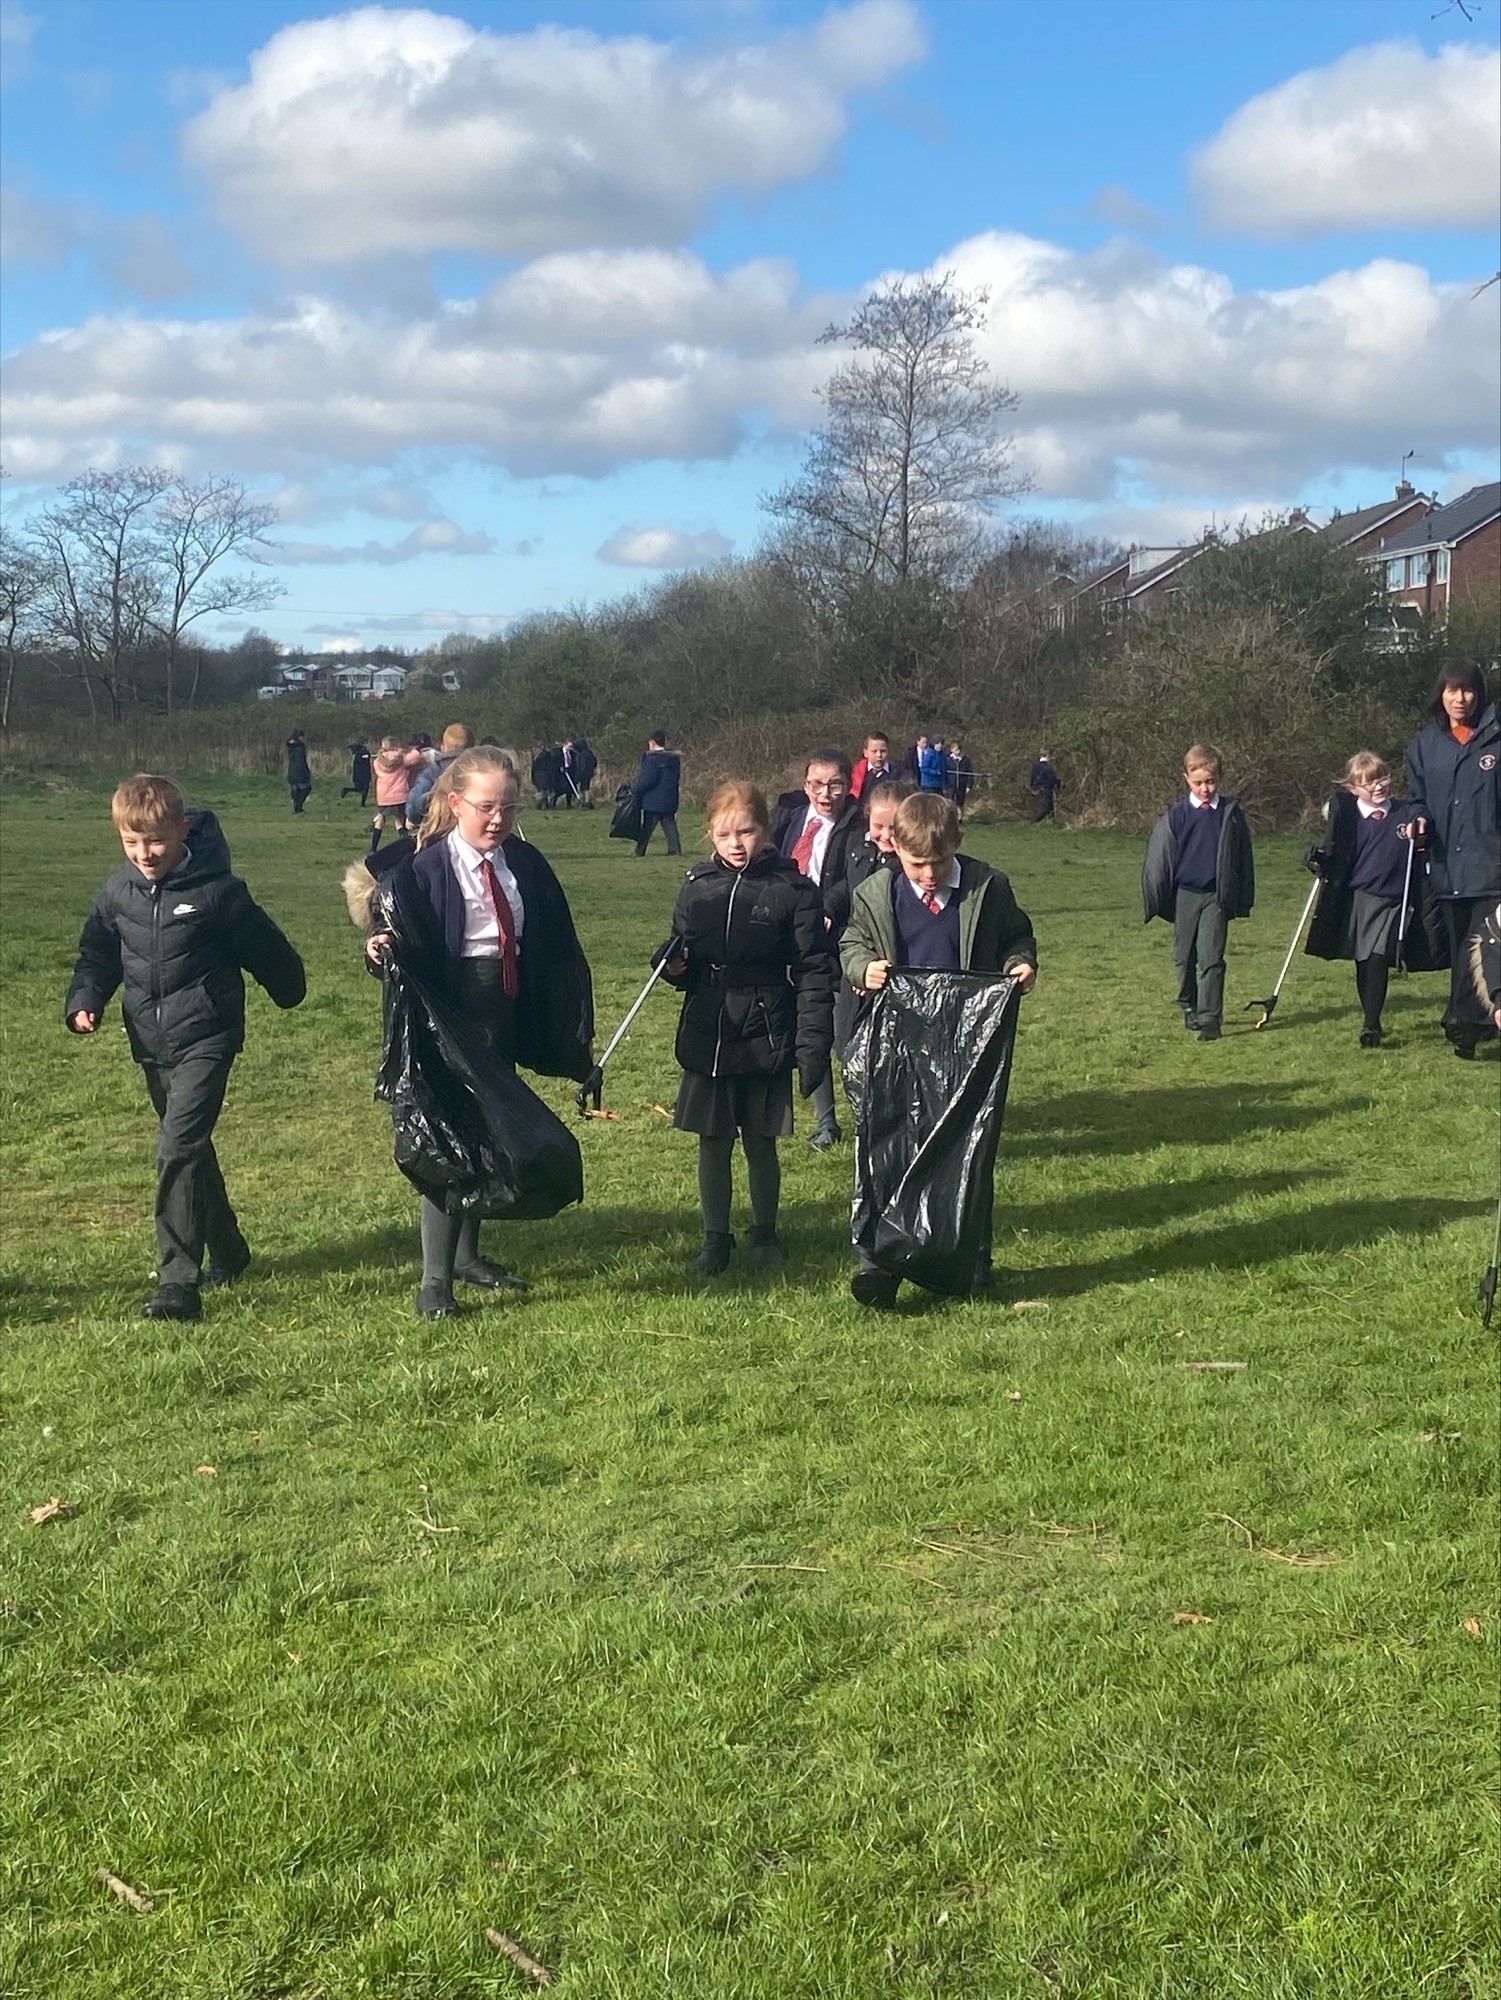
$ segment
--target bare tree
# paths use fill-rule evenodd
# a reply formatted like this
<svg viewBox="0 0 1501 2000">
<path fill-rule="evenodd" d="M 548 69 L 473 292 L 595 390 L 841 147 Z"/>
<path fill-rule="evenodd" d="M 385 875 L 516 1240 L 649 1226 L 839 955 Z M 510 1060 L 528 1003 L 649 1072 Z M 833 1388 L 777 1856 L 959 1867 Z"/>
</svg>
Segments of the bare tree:
<svg viewBox="0 0 1501 2000">
<path fill-rule="evenodd" d="M 0 644 L 4 653 L 3 687 L 0 691 L 0 735 L 9 735 L 12 703 L 18 660 L 40 636 L 38 616 L 43 598 L 45 575 L 43 565 L 35 550 L 12 530 L 0 523 Z"/>
<path fill-rule="evenodd" d="M 837 586 L 902 585 L 918 575 L 955 582 L 975 551 L 990 509 L 1028 484 L 1015 467 L 1004 421 L 1019 401 L 1008 389 L 990 381 L 988 364 L 975 350 L 974 336 L 985 323 L 988 293 L 961 291 L 949 272 L 938 278 L 900 278 L 869 296 L 846 324 L 829 326 L 822 341 L 852 347 L 855 357 L 834 372 L 822 393 L 828 420 L 814 436 L 801 474 L 763 503 L 784 528 L 783 556 L 804 574 L 812 569 Z"/>
<path fill-rule="evenodd" d="M 153 517 L 159 502 L 172 486 L 172 474 L 160 467 L 127 467 L 112 471 L 91 470 L 66 485 L 59 500 L 41 514 L 34 531 L 34 544 L 45 567 L 45 615 L 50 636 L 69 646 L 95 718 L 100 710 L 96 688 L 102 688 L 109 702 L 111 720 L 120 721 L 144 645 L 148 644 L 162 603 L 162 577 Z"/>
<path fill-rule="evenodd" d="M 196 484 L 179 478 L 172 481 L 153 514 L 154 555 L 164 575 L 159 608 L 149 621 L 164 643 L 166 656 L 165 703 L 170 713 L 175 705 L 176 670 L 185 632 L 205 614 L 262 609 L 284 594 L 285 587 L 267 576 L 244 572 L 214 573 L 227 558 L 235 556 L 263 565 L 262 538 L 276 517 L 275 508 L 252 503 L 242 485 L 229 478 L 211 478 Z M 198 676 L 196 671 L 188 705 L 196 698 Z"/>
</svg>

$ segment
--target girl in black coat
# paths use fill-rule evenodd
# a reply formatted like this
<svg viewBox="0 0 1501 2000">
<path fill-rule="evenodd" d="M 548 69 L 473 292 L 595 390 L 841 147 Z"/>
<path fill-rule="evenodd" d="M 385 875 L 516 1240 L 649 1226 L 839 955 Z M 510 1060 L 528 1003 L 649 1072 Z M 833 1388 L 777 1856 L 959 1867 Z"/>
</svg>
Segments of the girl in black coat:
<svg viewBox="0 0 1501 2000">
<path fill-rule="evenodd" d="M 1325 809 L 1324 839 L 1308 853 L 1308 864 L 1322 884 L 1305 949 L 1307 954 L 1326 959 L 1352 959 L 1363 1016 L 1360 1047 L 1378 1048 L 1384 1039 L 1381 1019 L 1407 893 L 1411 930 L 1411 803 L 1392 800 L 1390 774 L 1384 761 L 1365 750 L 1352 756 Z"/>
<path fill-rule="evenodd" d="M 1470 661 L 1449 661 L 1437 678 L 1429 708 L 1429 723 L 1409 744 L 1405 760 L 1418 832 L 1427 838 L 1433 888 L 1446 924 L 1452 973 L 1450 998 L 1442 1022 L 1457 1057 L 1473 1059 L 1477 1039 L 1495 1034 L 1488 1020 L 1477 1015 L 1467 969 L 1470 936 L 1477 920 L 1501 890 L 1501 728 L 1479 667 Z"/>
<path fill-rule="evenodd" d="M 714 857 L 690 869 L 673 913 L 674 949 L 663 974 L 684 993 L 675 1051 L 684 1072 L 673 1120 L 677 1127 L 700 1135 L 699 1184 L 705 1239 L 691 1269 L 709 1277 L 726 1270 L 734 1244 L 730 1226 L 732 1156 L 738 1134 L 746 1156 L 753 1219 L 752 1264 L 760 1271 L 776 1269 L 782 1254 L 776 1231 L 781 1178 L 775 1140 L 793 1132 L 791 1077 L 796 1068 L 804 1097 L 809 1096 L 828 1067 L 837 963 L 828 939 L 818 889 L 771 845 L 767 801 L 753 785 L 732 781 L 715 789 L 705 813 Z"/>
</svg>

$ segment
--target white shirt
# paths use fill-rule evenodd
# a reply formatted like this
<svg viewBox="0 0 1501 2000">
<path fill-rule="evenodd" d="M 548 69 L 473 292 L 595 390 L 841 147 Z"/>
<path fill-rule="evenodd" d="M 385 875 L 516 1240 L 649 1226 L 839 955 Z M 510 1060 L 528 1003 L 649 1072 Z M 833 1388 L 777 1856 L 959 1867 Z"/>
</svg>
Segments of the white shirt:
<svg viewBox="0 0 1501 2000">
<path fill-rule="evenodd" d="M 833 818 L 825 818 L 810 804 L 801 832 L 805 834 L 810 824 L 815 828 L 814 837 L 806 875 L 816 885 L 821 885 L 821 877 L 828 844 L 835 822 Z"/>
<path fill-rule="evenodd" d="M 525 917 L 524 906 L 519 886 L 499 847 L 488 857 L 472 847 L 454 829 L 447 838 L 450 860 L 463 895 L 465 907 L 464 935 L 460 955 L 465 958 L 500 958 L 499 925 L 482 868 L 487 858 L 511 909 L 519 957 Z"/>
<path fill-rule="evenodd" d="M 940 913 L 945 909 L 960 883 L 960 866 L 957 856 L 952 861 L 948 882 L 932 890 L 932 900 L 937 903 Z M 907 885 L 918 899 L 926 902 L 928 894 L 909 881 Z"/>
<path fill-rule="evenodd" d="M 1357 797 L 1356 802 L 1360 816 L 1365 819 L 1373 818 L 1379 810 L 1383 815 L 1389 814 L 1391 809 L 1390 800 L 1386 801 L 1379 807 L 1364 799 Z"/>
<path fill-rule="evenodd" d="M 1192 793 L 1188 793 L 1189 802 L 1197 809 L 1217 810 L 1221 801 L 1218 795 L 1208 800 L 1203 800 Z"/>
</svg>

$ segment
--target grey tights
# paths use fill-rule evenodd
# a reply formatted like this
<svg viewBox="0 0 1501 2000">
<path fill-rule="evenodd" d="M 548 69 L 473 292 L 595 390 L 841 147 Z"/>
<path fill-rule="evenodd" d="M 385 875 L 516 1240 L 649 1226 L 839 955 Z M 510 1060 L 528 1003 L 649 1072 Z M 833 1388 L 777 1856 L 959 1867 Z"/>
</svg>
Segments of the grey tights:
<svg viewBox="0 0 1501 2000">
<path fill-rule="evenodd" d="M 478 1242 L 479 1218 L 472 1215 L 465 1217 L 451 1216 L 424 1197 L 421 1206 L 420 1226 L 424 1289 L 450 1289 L 456 1267 L 461 1270 L 471 1266 L 479 1256 Z"/>
<path fill-rule="evenodd" d="M 732 1196 L 732 1159 L 735 1141 L 734 1135 L 724 1138 L 700 1136 L 698 1177 L 703 1224 L 706 1235 L 729 1234 Z M 746 1158 L 753 1223 L 759 1231 L 775 1231 L 780 1193 L 780 1166 L 775 1139 L 743 1131 L 739 1134 Z"/>
</svg>

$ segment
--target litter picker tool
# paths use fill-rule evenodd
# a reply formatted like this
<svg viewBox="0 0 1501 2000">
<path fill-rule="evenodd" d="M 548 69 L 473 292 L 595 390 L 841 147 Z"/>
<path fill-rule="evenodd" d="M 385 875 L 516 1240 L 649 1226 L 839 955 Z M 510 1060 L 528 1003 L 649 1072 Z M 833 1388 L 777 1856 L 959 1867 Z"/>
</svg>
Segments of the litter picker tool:
<svg viewBox="0 0 1501 2000">
<path fill-rule="evenodd" d="M 1394 959 L 1395 968 L 1400 974 L 1407 971 L 1405 955 L 1406 940 L 1410 917 L 1412 883 L 1415 851 L 1417 843 L 1415 836 L 1409 828 L 1402 895 Z"/>
<path fill-rule="evenodd" d="M 1482 1326 L 1489 1328 L 1495 1304 L 1498 1285 L 1498 1263 L 1501 1259 L 1501 1200 L 1498 1200 L 1496 1222 L 1490 1264 L 1477 1289 L 1477 1298 L 1482 1310 Z"/>
<path fill-rule="evenodd" d="M 1271 1021 L 1280 997 L 1280 991 L 1322 885 L 1317 880 L 1310 890 L 1272 993 L 1265 999 L 1247 1001 L 1247 1009 L 1259 1007 L 1263 1010 L 1262 1017 L 1254 1026 L 1259 1031 Z"/>
<path fill-rule="evenodd" d="M 653 954 L 651 975 L 627 1013 L 600 1058 L 583 1081 L 577 1092 L 577 1105 L 580 1113 L 587 1116 L 592 1110 L 597 1113 L 601 1107 L 605 1068 L 662 975 L 664 967 L 680 947 L 680 941 L 675 935 L 669 937 Z"/>
</svg>

